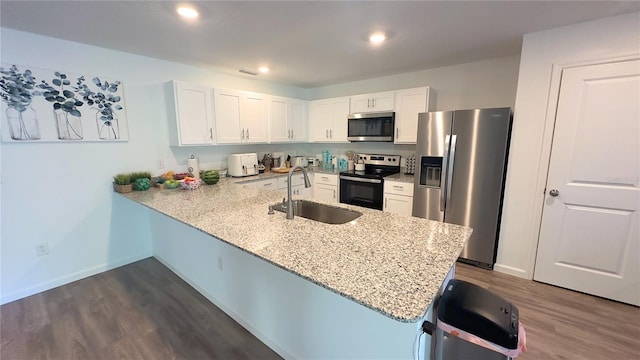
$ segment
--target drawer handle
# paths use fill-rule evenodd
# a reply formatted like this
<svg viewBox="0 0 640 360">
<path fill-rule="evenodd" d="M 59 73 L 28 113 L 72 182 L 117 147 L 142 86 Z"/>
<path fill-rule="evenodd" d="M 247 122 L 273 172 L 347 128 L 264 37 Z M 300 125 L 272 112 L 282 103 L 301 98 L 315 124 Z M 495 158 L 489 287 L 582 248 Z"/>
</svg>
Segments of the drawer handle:
<svg viewBox="0 0 640 360">
<path fill-rule="evenodd" d="M 266 183 L 264 184 L 262 185 L 264 186 L 270 186 L 274 183 Z"/>
<path fill-rule="evenodd" d="M 402 189 L 405 187 L 402 186 L 394 185 L 391 187 L 398 189 Z"/>
</svg>

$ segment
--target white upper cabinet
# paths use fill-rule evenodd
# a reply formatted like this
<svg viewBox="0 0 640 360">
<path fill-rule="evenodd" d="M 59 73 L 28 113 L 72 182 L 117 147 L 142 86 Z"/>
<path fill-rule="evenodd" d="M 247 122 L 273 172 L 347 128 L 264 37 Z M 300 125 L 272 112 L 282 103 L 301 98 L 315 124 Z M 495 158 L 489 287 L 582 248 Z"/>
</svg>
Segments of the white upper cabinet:
<svg viewBox="0 0 640 360">
<path fill-rule="evenodd" d="M 383 92 L 350 96 L 351 113 L 373 112 L 386 111 L 394 111 L 394 94 L 393 90 L 388 92 Z"/>
<path fill-rule="evenodd" d="M 221 144 L 254 143 L 268 143 L 267 96 L 262 94 L 233 90 L 215 89 L 214 93 L 216 124 L 217 141 Z"/>
<path fill-rule="evenodd" d="M 429 99 L 429 87 L 422 87 L 418 88 L 406 89 L 395 91 L 395 125 L 396 125 L 394 142 L 398 144 L 415 144 L 417 140 L 417 132 L 418 114 L 427 111 Z"/>
<path fill-rule="evenodd" d="M 213 96 L 212 89 L 182 82 L 174 81 L 171 84 L 173 95 L 175 110 L 175 115 L 170 123 L 170 143 L 174 146 L 203 145 L 208 145 L 215 144 L 214 123 L 213 114 Z"/>
<path fill-rule="evenodd" d="M 334 98 L 310 101 L 309 104 L 309 124 L 310 132 L 309 137 L 311 141 L 318 142 L 347 142 L 347 120 L 349 113 L 349 97 L 341 97 L 339 98 Z"/>
<path fill-rule="evenodd" d="M 270 96 L 269 101 L 270 137 L 270 142 L 298 142 L 307 140 L 306 128 L 307 118 L 307 102 L 303 100 L 289 98 Z"/>
</svg>

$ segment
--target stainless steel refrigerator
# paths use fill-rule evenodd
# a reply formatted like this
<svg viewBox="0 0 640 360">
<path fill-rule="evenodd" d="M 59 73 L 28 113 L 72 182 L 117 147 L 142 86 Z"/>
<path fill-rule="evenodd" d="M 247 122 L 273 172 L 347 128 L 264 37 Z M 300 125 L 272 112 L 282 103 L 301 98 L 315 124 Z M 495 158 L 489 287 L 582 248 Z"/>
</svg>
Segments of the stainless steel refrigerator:
<svg viewBox="0 0 640 360">
<path fill-rule="evenodd" d="M 507 158 L 510 137 L 512 113 L 510 108 L 493 108 L 453 111 L 420 113 L 418 123 L 418 135 L 416 149 L 416 173 L 414 183 L 413 216 L 457 224 L 473 228 L 473 232 L 460 256 L 459 260 L 485 268 L 494 268 L 500 224 Z"/>
</svg>

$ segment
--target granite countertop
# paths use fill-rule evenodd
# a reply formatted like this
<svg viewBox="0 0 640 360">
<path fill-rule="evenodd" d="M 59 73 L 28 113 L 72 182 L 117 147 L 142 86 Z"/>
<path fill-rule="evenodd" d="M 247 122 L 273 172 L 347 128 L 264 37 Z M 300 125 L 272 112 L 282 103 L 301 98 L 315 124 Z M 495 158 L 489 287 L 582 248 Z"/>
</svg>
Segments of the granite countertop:
<svg viewBox="0 0 640 360">
<path fill-rule="evenodd" d="M 401 182 L 409 183 L 413 183 L 414 181 L 414 175 L 410 174 L 397 173 L 397 174 L 390 175 L 385 177 L 385 180 Z"/>
<path fill-rule="evenodd" d="M 282 193 L 237 184 L 247 178 L 234 179 L 224 178 L 214 186 L 203 185 L 197 190 L 166 190 L 154 188 L 148 191 L 127 193 L 123 196 L 213 236 L 227 243 L 396 320 L 403 322 L 416 322 L 423 316 L 471 233 L 471 229 L 455 225 L 404 216 L 343 204 L 334 205 L 359 211 L 364 215 L 352 222 L 340 225 L 325 224 L 300 217 L 286 221 L 284 213 L 267 214 L 268 205 L 282 201 Z M 252 226 L 247 226 L 246 219 L 252 219 Z"/>
</svg>

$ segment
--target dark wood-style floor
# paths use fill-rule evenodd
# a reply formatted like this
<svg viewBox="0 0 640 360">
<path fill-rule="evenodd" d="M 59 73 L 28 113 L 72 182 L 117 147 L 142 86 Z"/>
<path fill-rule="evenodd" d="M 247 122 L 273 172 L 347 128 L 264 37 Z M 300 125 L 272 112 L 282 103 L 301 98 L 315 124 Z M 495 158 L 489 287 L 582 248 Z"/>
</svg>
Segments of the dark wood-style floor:
<svg viewBox="0 0 640 360">
<path fill-rule="evenodd" d="M 1 360 L 65 359 L 275 359 L 280 357 L 217 308 L 155 259 L 150 258 L 4 305 L 0 307 Z M 640 308 L 630 306 L 458 263 L 457 277 L 490 289 L 517 305 L 528 336 L 528 351 L 517 359 L 640 359 Z"/>
</svg>

